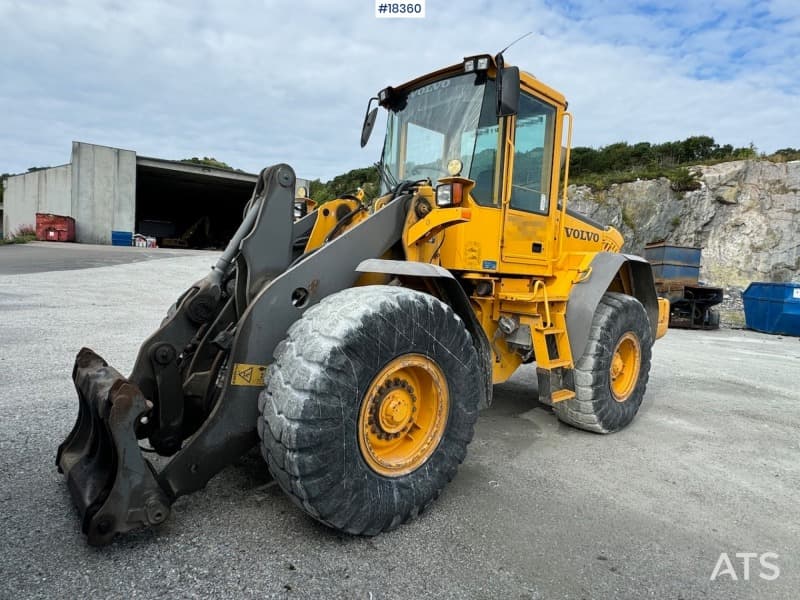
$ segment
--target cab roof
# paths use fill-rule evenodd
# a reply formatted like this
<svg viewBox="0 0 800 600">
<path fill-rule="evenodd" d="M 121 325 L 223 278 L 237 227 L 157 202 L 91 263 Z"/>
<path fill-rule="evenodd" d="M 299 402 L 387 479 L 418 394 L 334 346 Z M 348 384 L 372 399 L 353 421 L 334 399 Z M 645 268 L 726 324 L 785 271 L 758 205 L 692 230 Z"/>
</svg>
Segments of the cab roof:
<svg viewBox="0 0 800 600">
<path fill-rule="evenodd" d="M 461 62 L 425 74 L 396 86 L 391 86 L 386 89 L 394 93 L 399 92 L 403 93 L 436 81 L 459 74 L 464 72 L 464 66 L 467 61 L 480 58 L 489 58 L 488 76 L 493 79 L 497 71 L 497 65 L 496 58 L 488 54 L 479 54 L 465 57 Z M 520 81 L 523 89 L 528 88 L 549 99 L 553 102 L 566 108 L 567 101 L 563 94 L 540 81 L 528 72 L 520 70 Z M 513 66 L 505 62 L 505 67 Z"/>
</svg>

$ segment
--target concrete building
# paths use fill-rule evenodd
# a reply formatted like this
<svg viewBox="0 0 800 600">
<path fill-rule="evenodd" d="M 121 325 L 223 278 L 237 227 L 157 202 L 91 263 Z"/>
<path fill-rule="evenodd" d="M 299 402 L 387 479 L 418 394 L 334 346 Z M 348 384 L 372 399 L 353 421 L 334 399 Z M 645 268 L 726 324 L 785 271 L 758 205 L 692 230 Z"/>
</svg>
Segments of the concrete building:
<svg viewBox="0 0 800 600">
<path fill-rule="evenodd" d="M 7 237 L 23 226 L 35 226 L 36 213 L 51 213 L 75 218 L 77 242 L 100 244 L 129 244 L 133 232 L 158 238 L 160 244 L 193 247 L 219 247 L 225 244 L 240 222 L 245 204 L 250 197 L 258 175 L 181 162 L 140 156 L 133 151 L 73 141 L 71 160 L 69 164 L 12 176 L 6 180 L 2 213 L 2 230 Z M 309 181 L 297 178 L 297 187 L 308 187 Z"/>
</svg>

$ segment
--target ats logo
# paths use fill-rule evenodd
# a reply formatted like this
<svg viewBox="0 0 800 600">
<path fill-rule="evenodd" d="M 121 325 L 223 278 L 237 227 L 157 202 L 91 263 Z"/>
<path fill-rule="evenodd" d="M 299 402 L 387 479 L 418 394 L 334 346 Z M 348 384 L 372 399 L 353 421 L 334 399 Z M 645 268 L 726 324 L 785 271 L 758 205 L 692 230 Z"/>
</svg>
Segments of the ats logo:
<svg viewBox="0 0 800 600">
<path fill-rule="evenodd" d="M 776 580 L 780 575 L 780 569 L 776 561 L 780 556 L 774 552 L 759 553 L 753 552 L 739 552 L 735 553 L 736 560 L 730 558 L 727 552 L 723 552 L 719 557 L 710 577 L 711 582 L 723 578 L 728 578 L 732 581 L 749 581 L 755 571 L 759 578 L 768 581 Z M 741 572 L 737 567 L 737 562 L 741 562 Z M 751 561 L 753 561 L 755 568 L 751 569 Z"/>
</svg>

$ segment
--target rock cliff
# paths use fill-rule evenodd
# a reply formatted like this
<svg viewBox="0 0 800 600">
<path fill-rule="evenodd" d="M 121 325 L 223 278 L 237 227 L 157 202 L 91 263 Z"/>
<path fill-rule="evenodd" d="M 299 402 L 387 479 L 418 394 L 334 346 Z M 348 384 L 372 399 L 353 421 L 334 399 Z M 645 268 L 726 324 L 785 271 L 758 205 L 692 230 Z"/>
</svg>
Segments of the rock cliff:
<svg viewBox="0 0 800 600">
<path fill-rule="evenodd" d="M 743 160 L 691 168 L 699 174 L 700 189 L 687 192 L 674 192 L 668 179 L 645 180 L 613 185 L 607 190 L 593 192 L 589 187 L 569 186 L 570 207 L 597 220 L 614 226 L 621 231 L 626 241 L 623 252 L 641 254 L 646 243 L 663 240 L 676 245 L 698 246 L 703 249 L 701 279 L 711 285 L 729 288 L 742 288 L 752 281 L 800 281 L 800 161 L 776 163 L 765 160 Z"/>
</svg>

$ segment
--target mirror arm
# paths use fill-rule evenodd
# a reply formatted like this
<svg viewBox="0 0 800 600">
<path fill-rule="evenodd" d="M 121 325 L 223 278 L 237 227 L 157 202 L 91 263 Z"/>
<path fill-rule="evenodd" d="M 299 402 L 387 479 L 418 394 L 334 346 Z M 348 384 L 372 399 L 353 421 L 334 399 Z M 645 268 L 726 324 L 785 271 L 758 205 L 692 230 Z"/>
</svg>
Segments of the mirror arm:
<svg viewBox="0 0 800 600">
<path fill-rule="evenodd" d="M 495 56 L 496 74 L 495 80 L 496 80 L 497 113 L 499 116 L 502 112 L 502 90 L 504 62 L 502 51 Z"/>
</svg>

